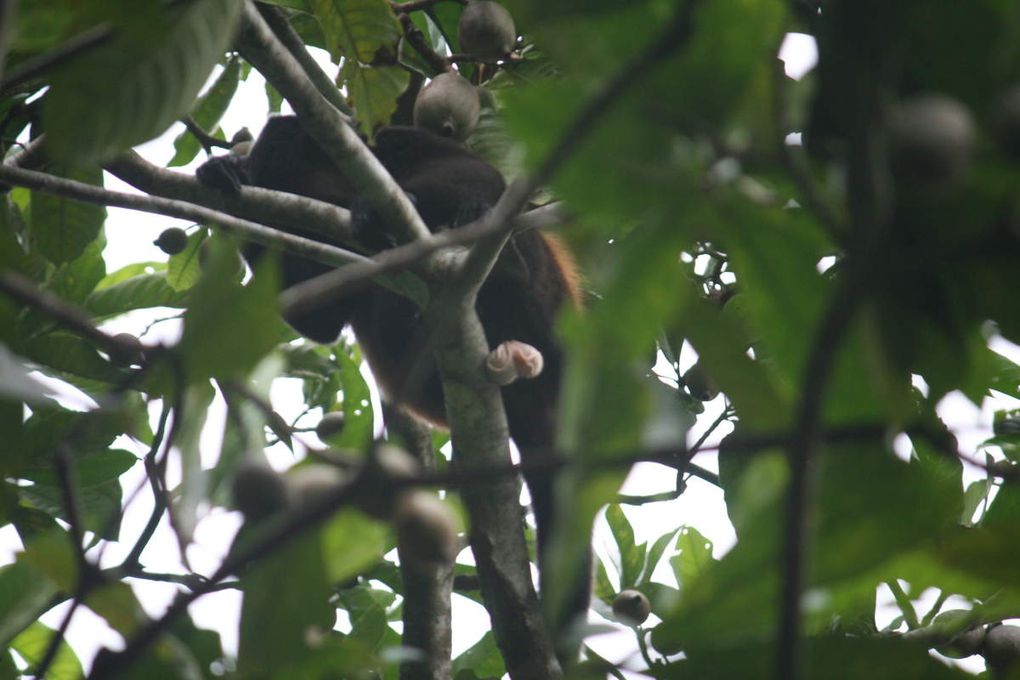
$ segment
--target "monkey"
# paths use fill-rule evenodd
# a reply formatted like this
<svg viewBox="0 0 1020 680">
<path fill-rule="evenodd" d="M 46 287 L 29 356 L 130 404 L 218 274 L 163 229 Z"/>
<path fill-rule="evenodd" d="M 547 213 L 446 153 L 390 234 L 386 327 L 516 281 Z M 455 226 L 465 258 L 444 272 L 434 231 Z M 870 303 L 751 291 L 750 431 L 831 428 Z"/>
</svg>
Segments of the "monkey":
<svg viewBox="0 0 1020 680">
<path fill-rule="evenodd" d="M 553 327 L 558 312 L 565 307 L 582 307 L 578 269 L 567 246 L 553 235 L 534 230 L 515 234 L 477 295 L 476 309 L 491 347 L 518 340 L 539 350 L 545 366 L 538 376 L 502 387 L 509 430 L 525 464 L 539 462 L 552 451 L 563 358 Z M 285 320 L 303 336 L 320 343 L 335 343 L 343 327 L 350 324 L 382 393 L 433 425 L 447 425 L 439 371 L 427 355 L 425 369 L 416 371 L 426 333 L 420 313 L 414 302 L 370 282 L 363 289 L 311 311 L 287 316 Z M 246 155 L 233 154 L 211 158 L 195 172 L 201 182 L 229 193 L 246 184 L 303 195 L 350 209 L 357 241 L 372 252 L 393 246 L 368 205 L 357 196 L 350 182 L 292 115 L 272 117 Z M 371 150 L 410 198 L 430 231 L 463 226 L 482 216 L 501 197 L 506 185 L 498 170 L 458 142 L 415 127 L 389 126 L 378 130 Z M 524 472 L 536 522 L 540 565 L 554 522 L 553 480 L 549 473 L 532 469 Z M 286 289 L 330 270 L 329 266 L 284 253 L 280 260 L 282 287 Z M 590 598 L 590 575 L 571 596 L 570 615 L 586 612 Z M 256 269 L 265 247 L 250 243 L 243 247 L 244 258 Z M 323 237 L 294 227 L 291 233 L 319 240 Z"/>
</svg>

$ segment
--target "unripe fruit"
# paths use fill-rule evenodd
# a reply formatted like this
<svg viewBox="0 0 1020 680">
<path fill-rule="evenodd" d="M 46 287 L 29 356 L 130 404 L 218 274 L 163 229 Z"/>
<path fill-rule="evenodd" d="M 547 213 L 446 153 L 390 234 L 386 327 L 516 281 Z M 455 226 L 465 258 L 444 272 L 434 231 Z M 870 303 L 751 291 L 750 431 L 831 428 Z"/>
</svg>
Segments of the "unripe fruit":
<svg viewBox="0 0 1020 680">
<path fill-rule="evenodd" d="M 684 373 L 683 379 L 689 393 L 696 399 L 700 401 L 710 401 L 720 394 L 718 388 L 705 372 L 700 363 L 696 363 Z"/>
<path fill-rule="evenodd" d="M 997 674 L 1004 675 L 1020 666 L 1020 626 L 1012 625 L 1000 625 L 987 628 L 983 646 L 983 653 L 990 669 Z"/>
<path fill-rule="evenodd" d="M 945 644 L 935 647 L 938 652 L 950 658 L 964 658 L 976 654 L 980 651 L 985 635 L 985 628 L 981 624 L 974 627 L 960 632 Z M 971 616 L 971 612 L 967 610 L 947 610 L 937 615 L 933 620 L 933 624 L 952 624 L 953 620 Z"/>
<path fill-rule="evenodd" d="M 342 411 L 326 412 L 316 426 L 315 433 L 321 440 L 325 441 L 329 438 L 342 432 L 345 425 L 345 415 Z"/>
<path fill-rule="evenodd" d="M 505 7 L 491 0 L 476 0 L 468 3 L 461 15 L 458 28 L 458 36 L 462 51 L 476 58 L 486 61 L 496 61 L 503 58 L 513 49 L 517 35 L 513 17 Z"/>
<path fill-rule="evenodd" d="M 413 111 L 414 125 L 438 135 L 462 141 L 468 137 L 477 125 L 480 114 L 480 103 L 476 87 L 457 73 L 449 72 L 437 76 L 417 94 Z"/>
<path fill-rule="evenodd" d="M 889 126 L 893 170 L 902 177 L 928 183 L 940 183 L 958 179 L 969 165 L 975 142 L 974 124 L 968 110 L 956 100 L 942 95 L 923 95 L 904 100 L 895 109 L 890 117 Z"/>
<path fill-rule="evenodd" d="M 125 367 L 140 364 L 144 359 L 144 347 L 138 338 L 131 334 L 127 333 L 121 333 L 114 335 L 111 339 L 113 344 L 109 349 L 109 355 L 110 359 L 114 364 Z"/>
<path fill-rule="evenodd" d="M 394 523 L 398 537 L 401 558 L 413 567 L 448 563 L 452 563 L 458 551 L 457 523 L 449 507 L 434 494 L 423 490 L 415 490 L 402 495 L 397 504 L 394 513 Z"/>
<path fill-rule="evenodd" d="M 647 619 L 651 611 L 650 601 L 642 592 L 632 589 L 620 591 L 614 599 L 612 605 L 613 613 L 620 621 L 633 626 L 639 625 Z"/>
<path fill-rule="evenodd" d="M 255 138 L 247 127 L 240 127 L 231 138 L 230 141 L 231 146 L 233 146 L 245 142 L 252 142 Z"/>
<path fill-rule="evenodd" d="M 286 477 L 287 496 L 290 504 L 295 508 L 300 509 L 322 504 L 342 493 L 347 486 L 348 482 L 347 476 L 337 467 L 325 464 L 311 464 L 296 467 L 289 471 Z"/>
<path fill-rule="evenodd" d="M 234 507 L 242 513 L 247 521 L 259 521 L 285 508 L 288 504 L 287 489 L 284 479 L 265 462 L 246 458 L 238 464 L 232 480 L 231 491 Z"/>
<path fill-rule="evenodd" d="M 172 227 L 162 231 L 158 238 L 154 242 L 155 245 L 168 255 L 176 255 L 183 251 L 187 246 L 188 237 L 186 233 L 183 229 L 176 227 Z"/>
</svg>

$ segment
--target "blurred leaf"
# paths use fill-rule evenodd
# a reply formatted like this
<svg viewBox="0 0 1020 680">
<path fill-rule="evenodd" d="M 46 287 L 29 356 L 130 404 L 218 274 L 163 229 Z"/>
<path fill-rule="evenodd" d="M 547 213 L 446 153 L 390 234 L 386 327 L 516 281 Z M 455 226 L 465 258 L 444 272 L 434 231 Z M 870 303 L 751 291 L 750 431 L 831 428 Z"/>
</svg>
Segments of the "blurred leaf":
<svg viewBox="0 0 1020 680">
<path fill-rule="evenodd" d="M 453 660 L 451 670 L 453 677 L 459 677 L 462 672 L 471 673 L 473 677 L 484 678 L 502 678 L 506 672 L 502 657 L 492 632 L 488 631 L 473 645 Z"/>
<path fill-rule="evenodd" d="M 307 531 L 280 547 L 247 570 L 243 577 L 244 596 L 241 613 L 238 672 L 244 675 L 272 675 L 290 665 L 299 663 L 308 652 L 317 630 L 320 634 L 332 629 L 336 613 L 328 603 L 331 590 L 324 567 L 321 541 L 316 531 Z"/>
<path fill-rule="evenodd" d="M 38 619 L 49 607 L 58 590 L 56 585 L 30 566 L 22 562 L 18 561 L 0 568 L 0 642 L 4 647 L 27 626 Z"/>
<path fill-rule="evenodd" d="M 183 411 L 186 415 L 182 420 L 175 437 L 175 444 L 180 454 L 181 478 L 177 501 L 173 506 L 174 520 L 173 526 L 183 549 L 191 540 L 198 518 L 199 505 L 206 500 L 209 490 L 209 480 L 203 468 L 201 440 L 209 409 L 216 395 L 215 391 L 207 381 L 187 387 L 182 399 Z"/>
<path fill-rule="evenodd" d="M 92 344 L 76 335 L 58 331 L 33 339 L 23 347 L 26 356 L 33 361 L 62 373 L 107 383 L 115 383 L 125 378 L 127 374 L 125 370 L 111 364 L 107 359 L 103 358 Z"/>
<path fill-rule="evenodd" d="M 277 311 L 275 278 L 268 271 L 245 287 L 237 280 L 238 254 L 228 242 L 215 237 L 211 240 L 208 266 L 199 282 L 192 289 L 191 302 L 184 315 L 184 332 L 178 347 L 189 379 L 193 383 L 212 377 L 221 378 L 239 377 L 249 371 L 276 343 Z"/>
<path fill-rule="evenodd" d="M 56 631 L 39 622 L 35 622 L 18 635 L 11 643 L 12 648 L 33 667 L 41 661 Z M 61 640 L 56 655 L 45 676 L 54 680 L 80 680 L 84 675 L 81 663 L 73 650 L 66 640 Z"/>
<path fill-rule="evenodd" d="M 388 532 L 385 526 L 353 510 L 346 510 L 339 513 L 326 523 L 322 531 L 322 540 L 324 567 L 329 583 L 342 583 L 362 572 L 368 567 L 381 560 L 388 547 Z"/>
<path fill-rule="evenodd" d="M 67 62 L 53 73 L 50 90 L 45 99 L 43 116 L 48 148 L 55 158 L 79 161 L 103 160 L 133 145 L 150 139 L 164 130 L 187 110 L 232 38 L 242 4 L 237 0 L 198 0 L 181 5 L 165 6 L 137 13 L 133 21 L 126 15 L 107 41 Z"/>
<path fill-rule="evenodd" d="M 809 638 L 806 642 L 808 676 L 822 678 L 844 678 L 873 677 L 879 668 L 882 676 L 918 680 L 958 678 L 962 680 L 973 676 L 959 669 L 948 667 L 930 656 L 923 646 L 897 638 L 877 639 L 832 636 Z M 747 678 L 774 678 L 774 644 L 757 643 L 738 645 L 721 643 L 709 650 L 691 655 L 686 660 L 671 664 L 655 673 L 655 677 L 664 680 L 687 678 L 710 679 Z"/>
</svg>

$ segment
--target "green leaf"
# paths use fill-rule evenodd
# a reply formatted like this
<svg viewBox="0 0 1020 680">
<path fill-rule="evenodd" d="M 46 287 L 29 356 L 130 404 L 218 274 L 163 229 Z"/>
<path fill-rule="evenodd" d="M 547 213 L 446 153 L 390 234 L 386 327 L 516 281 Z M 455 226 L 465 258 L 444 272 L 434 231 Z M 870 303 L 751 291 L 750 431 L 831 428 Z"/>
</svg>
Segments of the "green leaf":
<svg viewBox="0 0 1020 680">
<path fill-rule="evenodd" d="M 169 286 L 176 291 L 184 291 L 189 289 L 197 283 L 202 273 L 201 260 L 202 247 L 208 236 L 207 230 L 199 229 L 189 235 L 186 248 L 181 252 L 170 257 L 168 263 L 166 281 Z"/>
<path fill-rule="evenodd" d="M 240 61 L 236 56 L 231 58 L 212 86 L 200 97 L 191 111 L 191 117 L 200 128 L 209 132 L 220 132 L 217 124 L 231 102 L 237 89 L 240 77 Z M 195 158 L 202 147 L 197 138 L 187 130 L 174 139 L 175 156 L 168 162 L 167 167 L 179 167 L 187 164 Z"/>
<path fill-rule="evenodd" d="M 31 195 L 31 210 L 30 229 L 32 246 L 53 263 L 67 263 L 78 258 L 99 235 L 107 213 L 104 207 L 63 198 L 40 191 L 33 191 Z M 80 182 L 103 187 L 102 172 L 98 166 L 75 168 L 63 165 L 48 167 L 50 173 Z M 47 135 L 48 149 L 52 138 Z"/>
<path fill-rule="evenodd" d="M 84 302 L 85 309 L 96 318 L 112 317 L 132 310 L 160 307 L 183 308 L 189 299 L 187 291 L 174 290 L 168 283 L 168 275 L 163 273 L 138 275 L 94 291 Z"/>
<path fill-rule="evenodd" d="M 34 622 L 12 641 L 11 647 L 33 667 L 41 661 L 56 631 L 38 622 Z M 61 640 L 56 655 L 45 676 L 54 680 L 80 680 L 84 675 L 81 663 L 72 648 L 67 644 L 66 640 Z"/>
<path fill-rule="evenodd" d="M 229 379 L 239 377 L 250 371 L 263 356 L 276 345 L 278 321 L 276 296 L 277 284 L 271 272 L 265 271 L 245 287 L 237 280 L 239 262 L 236 250 L 227 241 L 214 237 L 211 243 L 209 262 L 199 282 L 192 288 L 191 303 L 184 315 L 184 331 L 178 347 L 190 382 L 195 383 L 211 377 Z"/>
<path fill-rule="evenodd" d="M 395 58 L 397 42 L 401 35 L 399 25 L 393 12 L 386 0 L 308 0 L 325 36 L 327 45 L 334 62 L 338 62 L 341 56 L 365 64 L 373 64 L 378 57 L 384 57 L 388 54 L 391 59 Z"/>
<path fill-rule="evenodd" d="M 322 545 L 317 531 L 308 531 L 292 540 L 250 568 L 243 578 L 244 595 L 241 613 L 238 672 L 245 676 L 258 675 L 270 676 L 292 664 L 298 664 L 310 650 L 310 641 L 316 630 L 324 632 L 332 628 L 336 613 L 328 603 L 331 591 L 324 567 Z"/>
<path fill-rule="evenodd" d="M 388 122 L 397 107 L 397 99 L 407 88 L 409 81 L 409 74 L 400 66 L 363 66 L 353 60 L 349 60 L 344 63 L 338 78 L 347 84 L 350 100 L 357 112 L 358 120 L 362 130 L 369 138 L 378 127 Z"/>
<path fill-rule="evenodd" d="M 341 583 L 362 572 L 368 567 L 381 560 L 388 547 L 388 532 L 384 526 L 353 510 L 340 512 L 325 525 L 322 531 L 322 540 L 325 572 L 330 583 Z"/>
<path fill-rule="evenodd" d="M 681 588 L 687 588 L 696 587 L 698 577 L 706 570 L 710 568 L 714 560 L 712 556 L 712 543 L 693 527 L 682 527 L 676 542 L 677 554 L 670 559 L 674 573 Z"/>
<path fill-rule="evenodd" d="M 30 566 L 21 562 L 16 562 L 0 568 L 0 645 L 6 646 L 10 641 L 30 624 L 38 619 L 49 607 L 58 590 L 55 584 Z"/>
<path fill-rule="evenodd" d="M 342 402 L 344 417 L 344 426 L 342 431 L 328 440 L 330 444 L 337 447 L 361 450 L 372 440 L 374 432 L 374 417 L 370 391 L 360 371 L 360 362 L 344 347 L 338 345 L 335 349 L 335 363 L 339 368 L 339 376 L 342 393 Z"/>
<path fill-rule="evenodd" d="M 459 677 L 460 672 L 469 672 L 479 678 L 499 678 L 504 676 L 506 671 L 499 648 L 491 631 L 487 631 L 477 642 L 452 661 L 452 670 L 453 677 Z"/>
<path fill-rule="evenodd" d="M 25 356 L 33 361 L 62 373 L 107 383 L 115 383 L 124 378 L 126 374 L 124 370 L 114 366 L 101 356 L 93 345 L 77 336 L 62 332 L 57 332 L 32 339 L 24 348 Z"/>
<path fill-rule="evenodd" d="M 213 67 L 220 60 L 232 37 L 242 4 L 239 0 L 197 0 L 189 3 L 166 6 L 122 18 L 123 23 L 107 41 L 69 61 L 53 73 L 50 90 L 45 99 L 43 117 L 49 150 L 55 158 L 79 161 L 103 160 L 131 146 L 155 137 L 188 110 Z"/>
<path fill-rule="evenodd" d="M 49 279 L 46 287 L 52 292 L 73 303 L 81 303 L 91 293 L 106 274 L 102 251 L 105 246 L 105 237 L 101 236 L 88 244 L 83 252 L 74 260 L 58 266 Z"/>
<path fill-rule="evenodd" d="M 638 583 L 645 556 L 644 551 L 644 544 L 636 546 L 633 529 L 622 509 L 619 505 L 614 504 L 607 507 L 605 515 L 620 554 L 620 583 L 621 589 L 633 587 Z"/>
</svg>

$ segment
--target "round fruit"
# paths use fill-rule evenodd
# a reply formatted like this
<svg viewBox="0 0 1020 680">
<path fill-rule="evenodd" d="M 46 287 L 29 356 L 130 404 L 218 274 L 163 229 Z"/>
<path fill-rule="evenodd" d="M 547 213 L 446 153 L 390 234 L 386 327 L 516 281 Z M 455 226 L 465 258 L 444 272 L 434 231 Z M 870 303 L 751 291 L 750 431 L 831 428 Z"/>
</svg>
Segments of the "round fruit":
<svg viewBox="0 0 1020 680">
<path fill-rule="evenodd" d="M 125 367 L 140 364 L 144 359 L 144 347 L 138 338 L 131 334 L 127 333 L 121 333 L 114 335 L 111 339 L 113 344 L 109 349 L 109 353 L 110 359 L 114 364 Z"/>
<path fill-rule="evenodd" d="M 1004 675 L 1019 666 L 1020 658 L 1020 626 L 1012 625 L 999 625 L 989 627 L 986 633 L 983 646 L 983 653 L 988 665 L 994 674 Z"/>
<path fill-rule="evenodd" d="M 480 114 L 480 103 L 476 87 L 457 73 L 450 72 L 437 75 L 418 94 L 414 104 L 413 116 L 415 126 L 428 130 L 438 135 L 462 141 L 468 137 L 477 125 Z"/>
<path fill-rule="evenodd" d="M 639 590 L 627 589 L 617 594 L 612 603 L 612 609 L 615 616 L 621 621 L 634 626 L 639 625 L 647 619 L 651 611 L 650 603 L 647 597 Z"/>
<path fill-rule="evenodd" d="M 476 58 L 486 61 L 496 61 L 505 57 L 514 47 L 517 35 L 513 17 L 505 7 L 492 0 L 476 0 L 468 3 L 461 15 L 458 28 L 458 36 L 462 51 Z"/>
<path fill-rule="evenodd" d="M 956 100 L 940 95 L 923 95 L 904 100 L 896 108 L 891 115 L 889 126 L 893 168 L 899 175 L 924 182 L 940 182 L 957 179 L 969 165 L 975 142 L 974 123 L 968 110 Z"/>
<path fill-rule="evenodd" d="M 434 494 L 423 490 L 417 490 L 404 494 L 398 502 L 394 514 L 394 522 L 397 532 L 401 556 L 410 566 L 425 566 L 452 562 L 456 556 L 459 546 L 457 538 L 457 523 L 449 507 Z"/>
<path fill-rule="evenodd" d="M 175 255 L 181 253 L 187 246 L 188 239 L 186 233 L 183 229 L 176 227 L 173 227 L 163 230 L 154 243 L 158 247 L 165 253 L 169 255 Z"/>
<path fill-rule="evenodd" d="M 245 459 L 238 466 L 234 473 L 231 490 L 234 507 L 241 511 L 247 521 L 259 521 L 279 511 L 287 506 L 287 489 L 282 477 L 263 461 L 252 459 Z"/>
<path fill-rule="evenodd" d="M 341 411 L 336 411 L 325 413 L 315 428 L 316 435 L 323 441 L 342 432 L 345 425 L 345 414 Z"/>
<path fill-rule="evenodd" d="M 338 468 L 332 465 L 322 464 L 309 464 L 293 468 L 286 476 L 287 495 L 292 506 L 301 509 L 325 503 L 341 494 L 347 486 L 348 482 L 347 476 Z"/>
<path fill-rule="evenodd" d="M 718 388 L 705 372 L 700 363 L 696 363 L 686 371 L 683 377 L 684 383 L 692 397 L 700 401 L 710 401 L 720 394 Z"/>
</svg>

